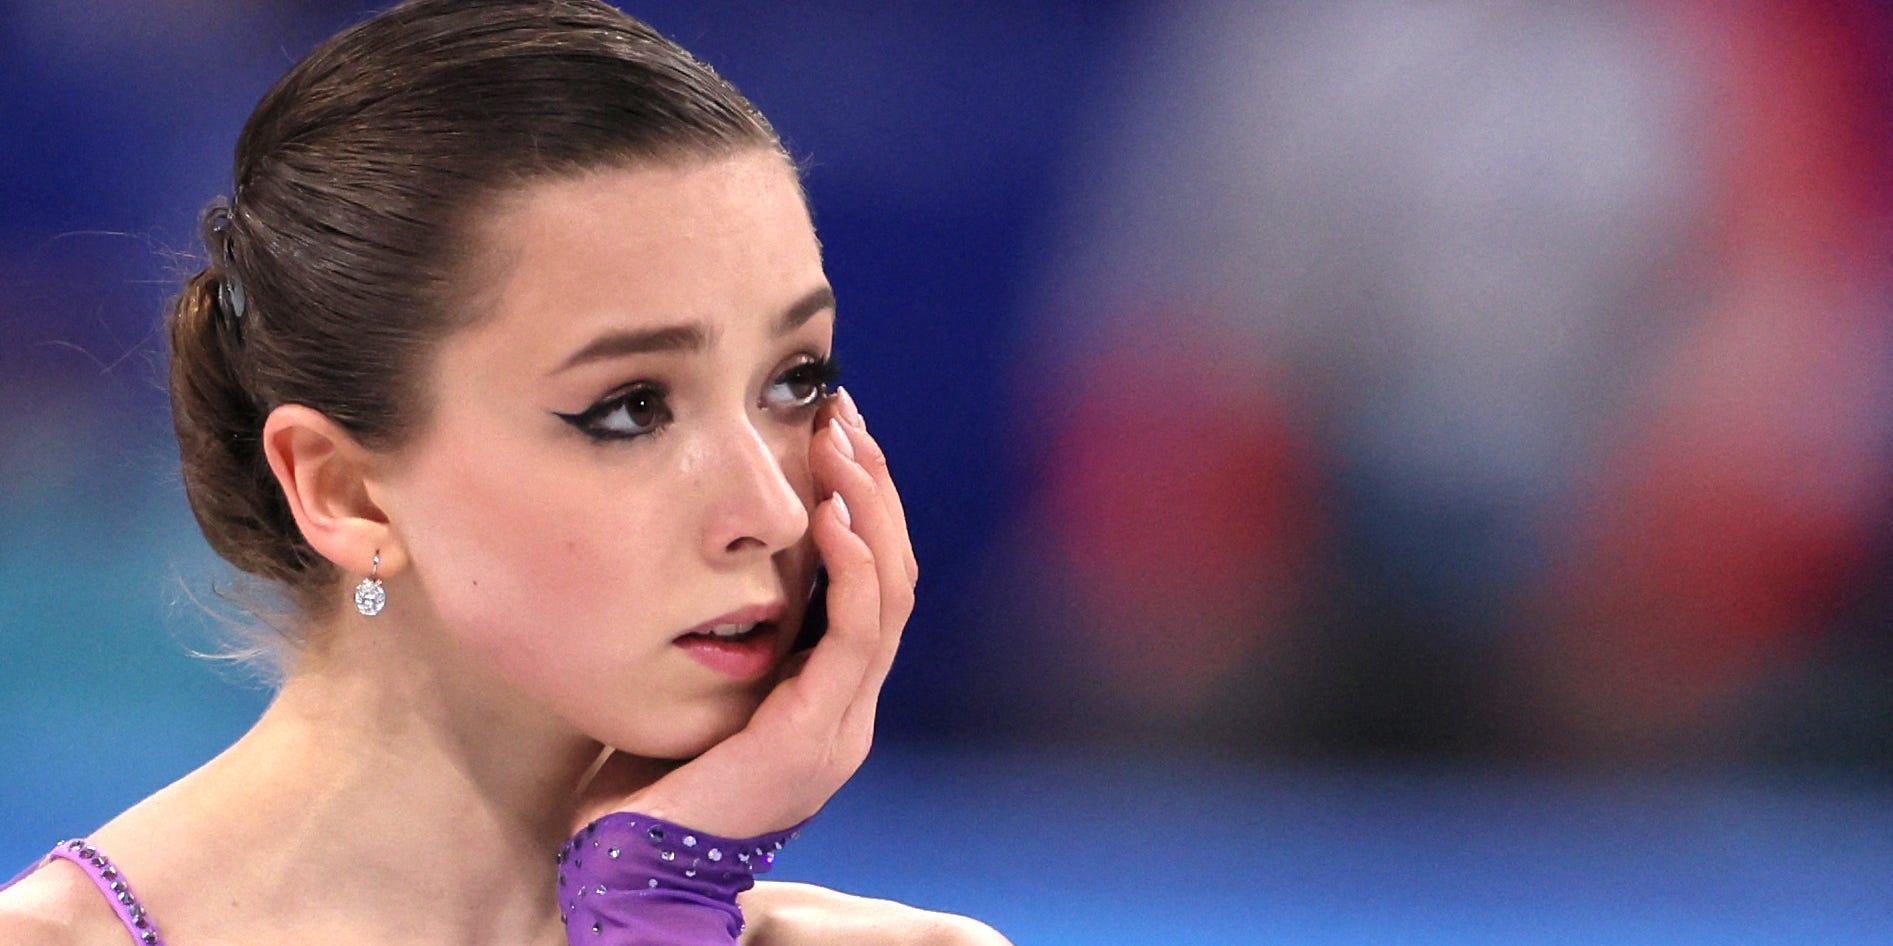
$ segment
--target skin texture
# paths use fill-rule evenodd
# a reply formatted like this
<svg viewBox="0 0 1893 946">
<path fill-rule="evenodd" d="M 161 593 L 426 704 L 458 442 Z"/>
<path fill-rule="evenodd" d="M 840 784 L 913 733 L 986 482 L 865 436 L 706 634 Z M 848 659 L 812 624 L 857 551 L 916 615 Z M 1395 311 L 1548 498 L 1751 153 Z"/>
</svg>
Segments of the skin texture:
<svg viewBox="0 0 1893 946">
<path fill-rule="evenodd" d="M 816 500 L 808 457 L 816 405 L 798 406 L 780 376 L 832 347 L 832 307 L 783 336 L 773 333 L 778 317 L 826 286 L 819 249 L 797 188 L 777 156 L 759 151 L 706 172 L 702 165 L 601 172 L 532 189 L 510 203 L 506 231 L 517 240 L 488 319 L 449 340 L 435 364 L 433 418 L 427 433 L 370 493 L 409 560 L 397 602 L 441 623 L 506 681 L 593 738 L 644 757 L 683 758 L 698 754 L 745 724 L 771 681 L 744 685 L 701 665 L 672 643 L 689 628 L 751 604 L 786 602 L 789 627 L 797 626 L 814 572 L 808 513 Z M 672 422 L 632 441 L 594 442 L 554 413 L 576 414 L 639 379 L 664 383 Z M 700 323 L 715 340 L 704 352 L 631 355 L 557 369 L 590 341 L 613 330 Z M 792 636 L 778 634 L 778 653 L 785 653 Z M 665 220 L 660 228 L 626 223 Z"/>
<path fill-rule="evenodd" d="M 171 942 L 196 946 L 252 942 L 562 944 L 550 854 L 574 828 L 611 809 L 630 808 L 731 836 L 758 834 L 806 819 L 857 769 L 871 744 L 875 704 L 912 605 L 917 570 L 886 460 L 848 399 L 801 402 L 784 373 L 832 344 L 833 308 L 804 306 L 805 322 L 778 334 L 781 317 L 825 287 L 818 246 L 792 170 L 777 152 L 759 150 L 716 159 L 618 168 L 525 187 L 488 220 L 482 320 L 447 339 L 426 369 L 430 411 L 419 437 L 393 454 L 367 451 L 325 416 L 297 404 L 274 409 L 262 435 L 271 467 L 310 546 L 352 574 L 332 592 L 345 598 L 378 553 L 389 604 L 373 619 L 346 609 L 333 625 L 317 628 L 258 724 L 222 754 L 90 834 L 123 870 Z M 978 923 L 812 888 L 766 886 L 746 896 L 756 944 L 1004 942 Z M 745 605 L 781 600 L 796 627 L 818 555 L 830 573 L 829 633 L 814 651 L 783 661 L 759 681 L 738 681 L 695 662 L 673 642 L 689 628 Z M 56 862 L 0 896 L 0 942 L 69 944 L 122 941 L 109 907 L 72 866 Z M 660 433 L 625 442 L 592 442 L 562 419 L 643 380 L 667 385 L 666 410 L 616 420 L 665 419 Z M 641 354 L 555 370 L 600 333 L 695 322 L 709 344 L 696 353 Z"/>
</svg>

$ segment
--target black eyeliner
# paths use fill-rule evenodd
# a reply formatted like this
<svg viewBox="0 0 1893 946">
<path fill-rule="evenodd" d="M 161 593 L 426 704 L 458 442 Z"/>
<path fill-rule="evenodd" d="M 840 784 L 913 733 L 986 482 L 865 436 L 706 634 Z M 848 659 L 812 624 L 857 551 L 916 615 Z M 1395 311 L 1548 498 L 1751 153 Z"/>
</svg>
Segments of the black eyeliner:
<svg viewBox="0 0 1893 946">
<path fill-rule="evenodd" d="M 577 413 L 551 412 L 557 417 L 576 428 L 587 437 L 596 442 L 617 442 L 634 440 L 661 432 L 663 428 L 661 424 L 650 430 L 633 433 L 602 433 L 593 429 L 591 425 L 619 410 L 627 407 L 630 400 L 642 396 L 653 397 L 661 401 L 668 397 L 668 390 L 661 385 L 646 381 L 638 381 L 606 397 Z"/>
<path fill-rule="evenodd" d="M 820 393 L 827 393 L 840 378 L 840 367 L 838 362 L 832 355 L 816 357 L 795 367 L 791 371 L 808 371 L 811 375 L 810 381 L 819 389 Z"/>
</svg>

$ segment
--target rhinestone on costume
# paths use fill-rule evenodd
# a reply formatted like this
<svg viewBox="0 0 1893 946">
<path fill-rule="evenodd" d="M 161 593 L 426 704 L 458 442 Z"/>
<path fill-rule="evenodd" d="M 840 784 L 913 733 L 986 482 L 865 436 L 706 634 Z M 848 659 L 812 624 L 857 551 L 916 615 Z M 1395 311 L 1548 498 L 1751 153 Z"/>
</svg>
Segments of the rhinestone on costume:
<svg viewBox="0 0 1893 946">
<path fill-rule="evenodd" d="M 688 878 L 694 878 L 698 873 L 696 869 L 693 868 L 684 870 L 684 876 Z"/>
<path fill-rule="evenodd" d="M 620 854 L 620 848 L 614 846 L 608 849 L 607 853 L 610 858 L 615 859 L 619 858 Z"/>
<path fill-rule="evenodd" d="M 659 884 L 658 879 L 653 878 L 647 881 L 647 886 L 650 888 L 656 888 Z"/>
<path fill-rule="evenodd" d="M 595 891 L 598 895 L 603 895 L 607 893 L 606 885 L 600 884 L 596 886 Z"/>
<path fill-rule="evenodd" d="M 676 852 L 669 850 L 664 850 L 660 852 L 660 859 L 666 862 L 674 861 L 676 857 Z"/>
<path fill-rule="evenodd" d="M 648 835 L 649 839 L 654 843 L 659 843 L 663 841 L 665 837 L 665 833 L 661 827 L 654 827 L 649 830 Z"/>
<path fill-rule="evenodd" d="M 386 594 L 381 580 L 365 579 L 356 588 L 354 594 L 354 603 L 359 613 L 365 616 L 374 616 L 382 611 L 386 602 Z"/>
<path fill-rule="evenodd" d="M 593 934 L 598 934 L 602 932 L 602 925 L 596 921 L 591 927 Z"/>
<path fill-rule="evenodd" d="M 722 858 L 722 852 L 716 848 L 710 848 L 707 852 L 708 859 L 714 862 L 720 861 Z"/>
<path fill-rule="evenodd" d="M 697 843 L 697 839 L 692 835 L 686 835 L 682 840 L 683 845 L 686 847 L 695 847 Z"/>
</svg>

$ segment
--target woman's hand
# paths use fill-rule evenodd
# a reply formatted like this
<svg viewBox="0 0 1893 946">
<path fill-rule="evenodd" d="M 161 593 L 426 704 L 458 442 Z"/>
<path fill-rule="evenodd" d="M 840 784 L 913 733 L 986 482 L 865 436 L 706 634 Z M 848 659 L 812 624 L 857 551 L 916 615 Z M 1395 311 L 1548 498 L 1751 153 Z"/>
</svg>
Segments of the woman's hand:
<svg viewBox="0 0 1893 946">
<path fill-rule="evenodd" d="M 914 603 L 917 569 L 901 503 L 883 455 L 846 393 L 830 397 L 818 413 L 808 460 L 821 501 L 812 510 L 810 527 L 816 549 L 829 574 L 827 633 L 811 651 L 791 657 L 783 678 L 759 706 L 747 726 L 694 759 L 659 775 L 618 753 L 586 790 L 579 825 L 614 810 L 632 811 L 737 839 L 783 830 L 812 816 L 855 772 L 870 750 L 878 698 Z"/>
<path fill-rule="evenodd" d="M 807 884 L 761 882 L 738 898 L 747 924 L 739 941 L 742 946 L 829 946 L 840 942 L 855 946 L 1011 946 L 1009 940 L 985 924 L 963 916 L 933 912 L 890 901 L 853 896 Z"/>
</svg>

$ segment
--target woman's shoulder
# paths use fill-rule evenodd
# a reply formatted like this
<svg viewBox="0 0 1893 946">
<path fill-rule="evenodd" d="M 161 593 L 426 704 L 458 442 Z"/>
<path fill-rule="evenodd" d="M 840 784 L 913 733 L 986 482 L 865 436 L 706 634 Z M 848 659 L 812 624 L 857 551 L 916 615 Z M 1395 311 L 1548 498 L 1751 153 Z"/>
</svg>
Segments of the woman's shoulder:
<svg viewBox="0 0 1893 946">
<path fill-rule="evenodd" d="M 84 872 L 69 862 L 55 858 L 0 892 L 0 942 L 12 946 L 123 946 L 126 933 L 110 904 L 105 901 L 101 892 Z"/>
</svg>

